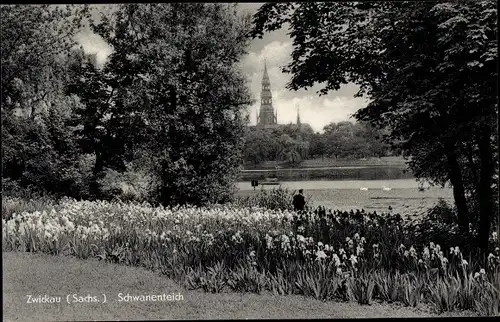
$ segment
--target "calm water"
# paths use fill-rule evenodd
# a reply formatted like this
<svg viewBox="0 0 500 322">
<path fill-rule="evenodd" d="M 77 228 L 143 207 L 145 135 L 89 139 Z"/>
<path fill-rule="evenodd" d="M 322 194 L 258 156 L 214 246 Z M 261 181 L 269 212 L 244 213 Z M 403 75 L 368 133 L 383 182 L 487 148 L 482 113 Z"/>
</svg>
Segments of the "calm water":
<svg viewBox="0 0 500 322">
<path fill-rule="evenodd" d="M 393 212 L 410 215 L 420 213 L 432 206 L 441 198 L 449 202 L 453 202 L 452 190 L 449 188 L 430 187 L 428 184 L 424 184 L 425 191 L 418 190 L 419 185 L 417 181 L 413 179 L 400 179 L 398 180 L 357 180 L 335 181 L 308 181 L 282 182 L 281 187 L 286 188 L 293 191 L 302 188 L 307 198 L 309 198 L 314 206 L 322 205 L 328 208 L 344 210 L 359 209 L 364 209 L 368 211 L 387 212 L 391 206 Z M 247 195 L 256 193 L 263 187 L 259 186 L 254 193 L 250 182 L 239 182 L 240 195 Z M 264 186 L 263 188 L 267 190 L 279 187 L 277 186 Z M 390 191 L 381 190 L 384 186 L 390 188 Z M 361 186 L 369 189 L 366 191 L 360 190 Z"/>
</svg>

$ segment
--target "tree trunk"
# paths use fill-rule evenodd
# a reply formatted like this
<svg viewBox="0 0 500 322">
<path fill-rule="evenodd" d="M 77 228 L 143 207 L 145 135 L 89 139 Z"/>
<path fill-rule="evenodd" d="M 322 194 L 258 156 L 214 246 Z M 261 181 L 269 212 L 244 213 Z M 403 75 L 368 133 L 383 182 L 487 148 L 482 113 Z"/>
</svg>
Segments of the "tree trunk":
<svg viewBox="0 0 500 322">
<path fill-rule="evenodd" d="M 479 139 L 478 143 L 480 160 L 480 168 L 478 189 L 480 218 L 479 220 L 478 245 L 484 256 L 487 253 L 491 226 L 491 222 L 493 218 L 493 207 L 492 202 L 493 198 L 492 179 L 494 170 L 494 166 L 492 148 L 490 142 L 490 132 L 487 128 Z"/>
<path fill-rule="evenodd" d="M 103 169 L 103 160 L 102 155 L 99 151 L 95 151 L 96 159 L 93 171 L 93 175 L 92 179 L 90 183 L 90 192 L 91 196 L 97 199 L 100 195 L 99 188 L 98 180 L 101 173 Z"/>
<path fill-rule="evenodd" d="M 449 171 L 449 176 L 453 189 L 453 194 L 457 210 L 458 222 L 460 230 L 464 238 L 467 240 L 469 236 L 469 213 L 466 200 L 463 180 L 459 165 L 457 159 L 455 152 L 449 152 L 447 155 L 447 159 Z"/>
</svg>

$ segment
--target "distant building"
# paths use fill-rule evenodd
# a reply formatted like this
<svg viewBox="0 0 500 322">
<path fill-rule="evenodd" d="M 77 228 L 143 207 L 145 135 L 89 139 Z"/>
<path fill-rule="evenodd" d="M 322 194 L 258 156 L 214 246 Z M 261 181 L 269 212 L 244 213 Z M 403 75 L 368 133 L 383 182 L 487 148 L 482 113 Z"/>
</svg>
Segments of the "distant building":
<svg viewBox="0 0 500 322">
<path fill-rule="evenodd" d="M 257 115 L 257 126 L 265 127 L 277 125 L 277 112 L 275 112 L 272 102 L 272 96 L 270 80 L 268 74 L 266 61 L 264 67 L 264 72 L 261 84 L 262 85 L 261 94 L 261 103 L 259 112 Z"/>
<path fill-rule="evenodd" d="M 297 141 L 296 142 L 297 151 L 302 159 L 307 158 L 309 150 L 309 143 L 307 140 L 307 133 L 313 133 L 311 126 L 309 124 L 301 122 L 299 107 L 297 105 L 297 113 L 296 124 L 291 123 L 289 124 L 278 124 L 277 112 L 274 108 L 272 100 L 272 94 L 270 80 L 267 69 L 267 65 L 265 61 L 263 76 L 261 83 L 262 86 L 261 91 L 261 102 L 259 110 L 256 113 L 256 125 L 248 125 L 249 130 L 253 130 L 257 128 L 264 129 L 282 129 L 288 133 L 293 132 L 292 138 Z"/>
<path fill-rule="evenodd" d="M 270 128 L 275 127 L 286 126 L 286 124 L 278 124 L 277 112 L 274 108 L 272 100 L 272 93 L 270 80 L 267 69 L 267 65 L 265 61 L 264 68 L 263 77 L 261 83 L 261 102 L 259 110 L 256 113 L 256 127 L 265 128 Z M 301 123 L 299 107 L 297 105 L 297 118 L 296 125 L 301 129 L 310 129 L 310 125 L 306 123 Z M 249 124 L 248 128 L 254 128 L 255 126 Z"/>
</svg>

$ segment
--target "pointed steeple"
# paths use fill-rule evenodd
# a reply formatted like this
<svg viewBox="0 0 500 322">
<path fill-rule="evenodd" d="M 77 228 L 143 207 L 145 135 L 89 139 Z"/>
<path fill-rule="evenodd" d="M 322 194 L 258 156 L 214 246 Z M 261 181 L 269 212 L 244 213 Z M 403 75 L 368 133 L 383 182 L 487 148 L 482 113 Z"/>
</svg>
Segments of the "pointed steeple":
<svg viewBox="0 0 500 322">
<path fill-rule="evenodd" d="M 299 127 L 301 123 L 300 120 L 300 110 L 298 104 L 297 107 L 297 124 Z"/>
<path fill-rule="evenodd" d="M 260 112 L 259 113 L 258 124 L 265 126 L 269 125 L 273 125 L 277 123 L 277 114 L 272 104 L 272 97 L 271 86 L 269 77 L 267 69 L 267 60 L 265 60 L 264 65 L 264 69 L 262 81 L 261 98 Z"/>
<path fill-rule="evenodd" d="M 264 67 L 263 80 L 269 80 L 269 77 L 267 69 L 267 60 L 265 59 L 264 63 Z"/>
</svg>

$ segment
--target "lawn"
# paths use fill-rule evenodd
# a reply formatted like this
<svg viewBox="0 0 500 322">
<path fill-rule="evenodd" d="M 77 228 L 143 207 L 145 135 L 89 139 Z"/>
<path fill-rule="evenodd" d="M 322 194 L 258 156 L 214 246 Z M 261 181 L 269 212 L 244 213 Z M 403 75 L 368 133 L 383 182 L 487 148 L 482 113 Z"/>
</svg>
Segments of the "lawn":
<svg viewBox="0 0 500 322">
<path fill-rule="evenodd" d="M 218 319 L 273 318 L 288 319 L 305 318 L 422 317 L 435 315 L 422 308 L 421 310 L 376 303 L 369 306 L 352 303 L 325 302 L 302 296 L 277 296 L 269 294 L 259 294 L 224 293 L 214 294 L 185 290 L 173 281 L 155 272 L 140 268 L 102 262 L 94 259 L 80 260 L 72 257 L 16 252 L 3 252 L 3 309 L 4 321 L 118 320 L 173 319 Z M 77 303 L 67 304 L 64 299 L 60 304 L 26 304 L 28 294 L 60 296 L 64 298 L 68 294 L 76 294 L 83 296 L 90 294 L 96 296 L 105 293 L 107 297 L 107 303 Z M 183 301 L 161 302 L 118 302 L 118 293 L 144 294 L 175 293 L 183 294 Z M 455 312 L 439 316 L 471 316 L 475 314 Z"/>
</svg>

